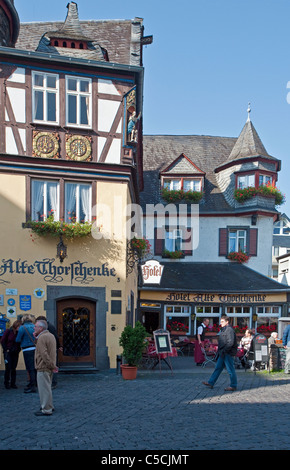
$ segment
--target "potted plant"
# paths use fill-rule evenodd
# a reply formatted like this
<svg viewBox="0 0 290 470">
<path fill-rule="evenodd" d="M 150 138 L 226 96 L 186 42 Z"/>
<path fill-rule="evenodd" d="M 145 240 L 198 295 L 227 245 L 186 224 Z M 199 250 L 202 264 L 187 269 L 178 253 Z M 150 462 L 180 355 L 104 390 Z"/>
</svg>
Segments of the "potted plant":
<svg viewBox="0 0 290 470">
<path fill-rule="evenodd" d="M 134 327 L 127 325 L 124 329 L 120 337 L 119 342 L 120 345 L 123 349 L 123 357 L 126 363 L 121 365 L 121 369 L 123 378 L 127 380 L 132 380 L 136 378 L 137 374 L 137 367 L 139 363 L 142 358 L 142 354 L 146 346 L 145 341 L 147 334 L 146 330 L 142 324 L 138 321 Z"/>
</svg>

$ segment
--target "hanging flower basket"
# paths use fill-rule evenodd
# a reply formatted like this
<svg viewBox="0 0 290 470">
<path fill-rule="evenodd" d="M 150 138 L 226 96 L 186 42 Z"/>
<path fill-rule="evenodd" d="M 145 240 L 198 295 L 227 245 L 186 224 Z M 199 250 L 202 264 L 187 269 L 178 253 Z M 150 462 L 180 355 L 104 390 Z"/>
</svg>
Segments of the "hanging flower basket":
<svg viewBox="0 0 290 470">
<path fill-rule="evenodd" d="M 135 251 L 139 258 L 141 258 L 148 254 L 149 254 L 151 246 L 148 240 L 144 238 L 138 238 L 134 237 L 131 241 L 131 248 Z"/>
<path fill-rule="evenodd" d="M 233 260 L 231 261 L 236 261 L 240 263 L 245 263 L 249 261 L 250 256 L 246 254 L 246 253 L 242 251 L 237 251 L 239 252 L 230 252 L 228 255 L 228 259 Z"/>
</svg>

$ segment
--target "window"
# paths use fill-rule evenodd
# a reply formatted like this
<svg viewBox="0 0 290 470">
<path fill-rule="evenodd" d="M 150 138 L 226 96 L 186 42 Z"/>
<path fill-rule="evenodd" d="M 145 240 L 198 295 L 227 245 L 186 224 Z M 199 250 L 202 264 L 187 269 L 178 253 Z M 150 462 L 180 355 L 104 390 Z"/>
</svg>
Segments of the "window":
<svg viewBox="0 0 290 470">
<path fill-rule="evenodd" d="M 58 123 L 58 93 L 59 95 L 58 86 L 58 75 L 39 72 L 32 72 L 33 88 L 33 121 L 35 122 Z"/>
<path fill-rule="evenodd" d="M 229 244 L 228 249 L 229 253 L 241 251 L 246 252 L 246 237 L 247 233 L 246 230 L 230 230 L 229 233 Z"/>
<path fill-rule="evenodd" d="M 246 175 L 238 176 L 238 187 L 239 189 L 243 189 L 249 187 L 254 187 L 255 185 L 255 174 L 249 174 L 251 175 Z"/>
<path fill-rule="evenodd" d="M 244 333 L 246 329 L 251 328 L 251 309 L 250 307 L 238 306 L 236 307 L 227 307 L 225 308 L 225 312 L 230 318 L 230 324 L 235 328 L 237 328 L 237 332 Z"/>
<path fill-rule="evenodd" d="M 179 179 L 173 179 L 171 180 L 168 179 L 164 180 L 164 188 L 170 190 L 180 190 L 181 188 L 181 180 Z"/>
<path fill-rule="evenodd" d="M 217 306 L 196 306 L 195 309 L 196 318 L 195 319 L 195 332 L 197 331 L 198 325 L 199 327 L 206 317 L 207 318 L 209 319 L 209 323 L 207 331 L 210 333 L 218 333 L 219 331 L 221 308 Z"/>
<path fill-rule="evenodd" d="M 181 335 L 190 334 L 191 328 L 191 307 L 189 306 L 165 305 L 164 324 L 164 328 L 168 330 L 172 334 L 177 334 Z"/>
<path fill-rule="evenodd" d="M 91 127 L 91 80 L 82 78 L 72 77 L 66 77 L 66 117 L 67 125 L 78 126 Z"/>
<path fill-rule="evenodd" d="M 171 230 L 167 229 L 166 231 L 165 229 L 165 245 L 164 243 L 165 250 L 172 252 L 181 250 L 182 244 L 182 231 L 179 229 L 175 229 Z"/>
<path fill-rule="evenodd" d="M 270 333 L 278 331 L 278 320 L 280 316 L 281 307 L 273 305 L 275 306 L 263 306 L 257 307 L 257 320 L 255 324 L 256 329 L 257 333 Z"/>
<path fill-rule="evenodd" d="M 59 182 L 50 181 L 32 180 L 31 191 L 31 219 L 35 221 L 43 221 L 49 216 L 53 214 L 54 216 L 54 220 L 59 220 Z"/>
<path fill-rule="evenodd" d="M 183 182 L 183 187 L 184 191 L 196 191 L 200 192 L 201 190 L 201 180 L 199 179 L 191 179 L 193 180 L 188 179 L 184 179 Z"/>
<path fill-rule="evenodd" d="M 282 219 L 274 223 L 274 227 L 273 232 L 274 234 L 285 235 L 289 235 L 290 231 L 290 227 L 289 226 L 285 220 Z"/>
<path fill-rule="evenodd" d="M 172 190 L 179 190 L 183 189 L 185 191 L 196 191 L 200 192 L 202 188 L 202 182 L 200 178 L 172 178 L 174 179 L 165 178 L 163 181 L 163 186 L 165 189 Z"/>
<path fill-rule="evenodd" d="M 65 184 L 65 222 L 69 223 L 78 222 L 84 223 L 85 222 L 89 222 L 91 219 L 91 205 L 92 207 L 91 184 L 84 184 L 69 182 Z"/>
<path fill-rule="evenodd" d="M 272 184 L 272 177 L 268 175 L 264 175 L 260 174 L 259 177 L 259 186 L 265 185 Z"/>
</svg>

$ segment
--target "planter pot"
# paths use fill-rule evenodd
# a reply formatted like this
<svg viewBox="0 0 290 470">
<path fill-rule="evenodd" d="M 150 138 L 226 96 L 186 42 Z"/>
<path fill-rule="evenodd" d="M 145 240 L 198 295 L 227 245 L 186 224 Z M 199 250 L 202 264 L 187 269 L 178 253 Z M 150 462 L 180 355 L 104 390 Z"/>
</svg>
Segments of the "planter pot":
<svg viewBox="0 0 290 470">
<path fill-rule="evenodd" d="M 136 379 L 137 373 L 137 367 L 135 366 L 130 366 L 126 364 L 122 364 L 121 366 L 121 370 L 123 379 L 128 380 L 132 380 Z"/>
<path fill-rule="evenodd" d="M 174 330 L 170 332 L 170 335 L 179 336 L 185 336 L 186 334 L 186 332 L 182 331 L 178 331 Z"/>
</svg>

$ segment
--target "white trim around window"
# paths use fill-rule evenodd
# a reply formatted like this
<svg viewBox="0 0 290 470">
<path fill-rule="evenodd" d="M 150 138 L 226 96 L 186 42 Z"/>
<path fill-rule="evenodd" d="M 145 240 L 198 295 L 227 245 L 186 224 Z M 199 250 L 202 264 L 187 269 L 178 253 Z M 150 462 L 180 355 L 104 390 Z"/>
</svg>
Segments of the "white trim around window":
<svg viewBox="0 0 290 470">
<path fill-rule="evenodd" d="M 54 124 L 55 125 L 59 124 L 59 78 L 58 74 L 46 73 L 44 72 L 32 71 L 32 116 L 33 122 L 40 123 Z"/>
<path fill-rule="evenodd" d="M 72 127 L 92 128 L 92 80 L 88 78 L 79 77 L 75 76 L 66 76 L 66 125 Z"/>
</svg>

